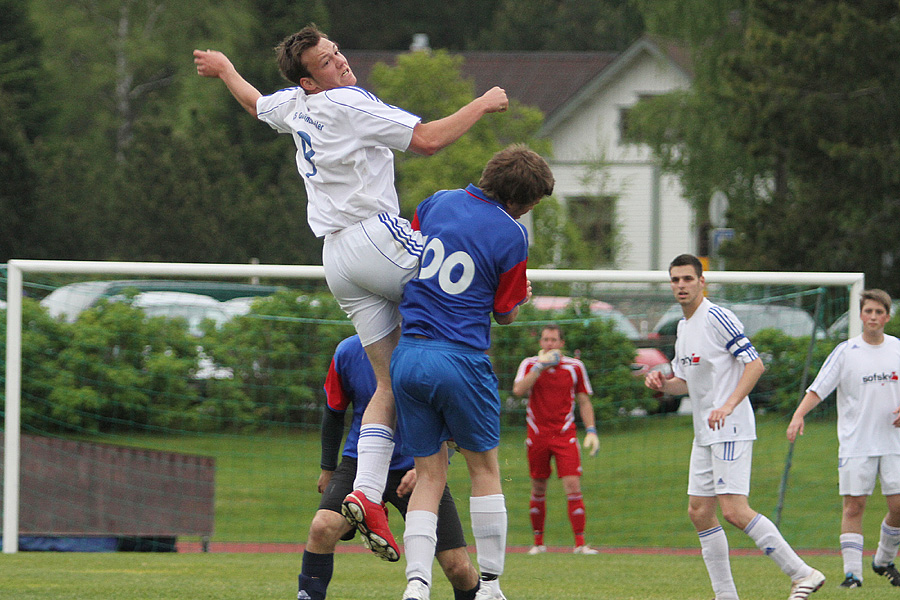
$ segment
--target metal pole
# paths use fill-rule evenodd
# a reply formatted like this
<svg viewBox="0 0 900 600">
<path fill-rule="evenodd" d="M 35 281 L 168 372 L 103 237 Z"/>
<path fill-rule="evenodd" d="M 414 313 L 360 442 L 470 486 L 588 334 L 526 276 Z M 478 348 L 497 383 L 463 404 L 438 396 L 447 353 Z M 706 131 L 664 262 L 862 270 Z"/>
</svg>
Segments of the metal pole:
<svg viewBox="0 0 900 600">
<path fill-rule="evenodd" d="M 822 311 L 823 297 L 826 291 L 820 288 L 819 292 L 817 296 L 814 318 L 814 323 L 810 338 L 807 354 L 801 378 L 800 392 L 802 397 L 806 390 L 813 352 L 815 348 L 816 340 L 816 334 Z M 775 511 L 775 523 L 776 527 L 780 527 L 790 470 L 792 466 L 792 460 L 795 443 L 790 442 L 779 490 L 779 495 L 777 505 Z"/>
<path fill-rule="evenodd" d="M 5 402 L 4 441 L 4 482 L 3 505 L 3 553 L 9 554 L 18 552 L 19 524 L 20 467 L 21 355 L 23 278 L 21 270 L 11 265 L 7 265 L 7 324 Z"/>
</svg>

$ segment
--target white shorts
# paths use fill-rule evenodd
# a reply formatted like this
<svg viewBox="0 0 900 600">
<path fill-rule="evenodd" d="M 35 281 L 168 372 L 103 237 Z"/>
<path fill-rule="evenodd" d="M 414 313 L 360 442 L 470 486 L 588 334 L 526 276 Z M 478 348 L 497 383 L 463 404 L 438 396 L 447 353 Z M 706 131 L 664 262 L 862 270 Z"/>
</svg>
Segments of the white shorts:
<svg viewBox="0 0 900 600">
<path fill-rule="evenodd" d="M 416 274 L 423 245 L 421 233 L 413 231 L 408 221 L 400 217 L 383 213 L 341 230 L 326 235 L 323 248 L 323 262 L 327 284 L 341 307 L 351 319 L 363 345 L 367 346 L 385 337 L 400 325 L 399 305 L 404 284 Z"/>
<path fill-rule="evenodd" d="M 718 442 L 708 446 L 700 446 L 694 443 L 691 454 L 688 490 L 689 496 L 711 497 L 722 494 L 733 494 L 749 496 L 752 465 L 752 455 L 753 441 Z"/>
<path fill-rule="evenodd" d="M 872 494 L 875 487 L 876 479 L 880 477 L 882 494 L 887 495 L 894 495 L 900 493 L 900 455 L 887 455 L 883 456 L 839 458 L 839 495 L 844 496 L 868 496 Z"/>
</svg>

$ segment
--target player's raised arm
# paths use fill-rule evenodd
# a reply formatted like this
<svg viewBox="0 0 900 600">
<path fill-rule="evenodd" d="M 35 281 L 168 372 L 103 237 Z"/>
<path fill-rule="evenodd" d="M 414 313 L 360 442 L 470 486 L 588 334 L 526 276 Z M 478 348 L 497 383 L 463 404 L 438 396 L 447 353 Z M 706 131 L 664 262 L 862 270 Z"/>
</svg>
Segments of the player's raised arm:
<svg viewBox="0 0 900 600">
<path fill-rule="evenodd" d="M 257 117 L 256 102 L 262 95 L 257 89 L 246 81 L 237 71 L 229 59 L 222 52 L 211 50 L 194 50 L 193 55 L 198 75 L 221 79 L 232 94 L 245 110 L 253 116 Z"/>
<path fill-rule="evenodd" d="M 439 120 L 417 124 L 413 131 L 413 136 L 408 149 L 418 154 L 431 155 L 454 142 L 464 134 L 479 120 L 486 114 L 506 111 L 509 103 L 504 89 L 497 87 L 493 87 L 484 94 L 452 114 Z"/>
</svg>

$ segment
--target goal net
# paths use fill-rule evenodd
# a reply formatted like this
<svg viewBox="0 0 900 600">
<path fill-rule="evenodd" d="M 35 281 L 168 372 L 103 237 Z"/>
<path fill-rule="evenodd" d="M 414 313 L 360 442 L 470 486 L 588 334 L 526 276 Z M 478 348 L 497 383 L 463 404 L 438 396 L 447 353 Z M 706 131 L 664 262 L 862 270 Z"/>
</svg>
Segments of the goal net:
<svg viewBox="0 0 900 600">
<path fill-rule="evenodd" d="M 354 330 L 325 287 L 321 266 L 175 264 L 12 260 L 7 265 L 3 479 L 3 552 L 16 552 L 23 538 L 177 539 L 177 550 L 292 548 L 305 542 L 309 523 L 318 505 L 319 425 L 325 402 L 323 383 L 335 346 Z M 531 270 L 534 297 L 511 326 L 494 326 L 491 352 L 503 403 L 500 457 L 509 517 L 509 545 L 528 546 L 532 540 L 529 516 L 530 481 L 524 447 L 526 401 L 510 391 L 520 361 L 537 353 L 541 326 L 553 322 L 563 327 L 566 352 L 584 361 L 592 384 L 601 445 L 598 457 L 583 457 L 582 489 L 587 512 L 587 541 L 599 546 L 696 547 L 696 537 L 686 516 L 685 488 L 691 437 L 689 398 L 654 397 L 641 383 L 647 369 L 667 370 L 678 313 L 664 272 Z M 787 448 L 783 429 L 803 390 L 836 342 L 859 331 L 858 319 L 848 318 L 863 288 L 862 274 L 707 272 L 708 294 L 737 313 L 768 366 L 751 399 L 759 417 L 759 439 L 754 450 L 753 506 L 766 514 L 776 510 Z M 836 444 L 828 410 L 818 412 L 796 454 L 785 501 L 783 531 L 803 537 L 799 547 L 829 547 L 833 531 L 822 533 L 822 498 L 831 498 Z M 562 486 L 553 478 L 548 493 L 545 544 L 564 547 L 573 543 Z M 459 500 L 468 496 L 467 470 L 454 459 L 449 484 Z M 469 503 L 457 500 L 465 524 Z M 815 492 L 792 495 L 795 488 Z"/>
</svg>

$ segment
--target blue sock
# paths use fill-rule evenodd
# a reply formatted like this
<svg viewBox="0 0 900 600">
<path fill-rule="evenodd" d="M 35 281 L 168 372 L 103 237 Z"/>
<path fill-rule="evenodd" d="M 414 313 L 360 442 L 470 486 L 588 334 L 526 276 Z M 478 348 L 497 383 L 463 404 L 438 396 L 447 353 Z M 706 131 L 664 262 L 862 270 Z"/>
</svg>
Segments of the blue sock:
<svg viewBox="0 0 900 600">
<path fill-rule="evenodd" d="M 318 554 L 304 551 L 302 562 L 302 570 L 299 576 L 299 588 L 298 599 L 325 600 L 327 588 L 333 575 L 334 554 Z"/>
</svg>

